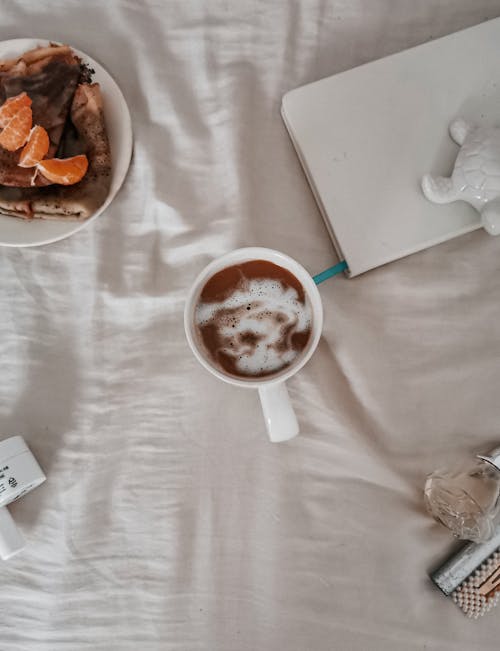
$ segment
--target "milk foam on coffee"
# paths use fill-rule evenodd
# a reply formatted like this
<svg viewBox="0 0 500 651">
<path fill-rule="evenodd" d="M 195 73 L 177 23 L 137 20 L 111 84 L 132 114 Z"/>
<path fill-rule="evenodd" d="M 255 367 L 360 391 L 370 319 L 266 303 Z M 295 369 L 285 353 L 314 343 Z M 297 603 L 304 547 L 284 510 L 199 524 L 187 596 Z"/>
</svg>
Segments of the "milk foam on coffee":
<svg viewBox="0 0 500 651">
<path fill-rule="evenodd" d="M 266 261 L 257 261 L 262 263 L 259 274 L 264 274 L 266 270 L 274 277 L 246 277 L 256 273 L 255 269 L 246 269 L 244 264 L 236 266 L 240 272 L 236 277 L 237 281 L 230 287 L 225 286 L 220 300 L 203 301 L 203 292 L 195 311 L 195 321 L 210 356 L 225 370 L 237 375 L 258 377 L 276 373 L 292 363 L 306 346 L 311 330 L 311 310 L 299 281 L 286 270 Z M 285 281 L 289 278 L 293 279 L 295 287 Z"/>
</svg>

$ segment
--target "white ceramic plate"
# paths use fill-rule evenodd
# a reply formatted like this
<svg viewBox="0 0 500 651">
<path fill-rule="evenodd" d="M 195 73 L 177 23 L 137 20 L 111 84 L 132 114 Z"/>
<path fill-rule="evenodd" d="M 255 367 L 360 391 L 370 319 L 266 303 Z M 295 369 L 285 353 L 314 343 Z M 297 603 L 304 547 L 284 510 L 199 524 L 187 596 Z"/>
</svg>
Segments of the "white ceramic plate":
<svg viewBox="0 0 500 651">
<path fill-rule="evenodd" d="M 130 114 L 123 95 L 115 81 L 101 65 L 84 53 L 74 48 L 74 52 L 95 71 L 92 79 L 100 84 L 103 97 L 106 126 L 110 144 L 112 164 L 110 192 L 104 204 L 89 218 L 82 222 L 74 221 L 26 220 L 0 215 L 0 245 L 16 247 L 25 247 L 52 243 L 70 236 L 83 228 L 98 217 L 109 205 L 122 185 L 129 167 L 132 151 L 132 131 Z M 42 39 L 15 39 L 0 42 L 0 59 L 7 59 L 19 56 L 24 52 L 39 45 L 48 45 L 49 41 Z"/>
</svg>

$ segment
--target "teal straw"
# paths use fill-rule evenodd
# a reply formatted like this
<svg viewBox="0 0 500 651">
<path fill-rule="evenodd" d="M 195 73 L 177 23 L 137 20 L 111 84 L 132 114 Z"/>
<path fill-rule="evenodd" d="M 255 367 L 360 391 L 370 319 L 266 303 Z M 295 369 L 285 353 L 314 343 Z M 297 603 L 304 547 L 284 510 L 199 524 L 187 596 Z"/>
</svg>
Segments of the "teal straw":
<svg viewBox="0 0 500 651">
<path fill-rule="evenodd" d="M 349 267 L 348 266 L 345 259 L 337 264 L 314 276 L 313 277 L 313 281 L 318 285 L 328 279 L 340 273 Z"/>
</svg>

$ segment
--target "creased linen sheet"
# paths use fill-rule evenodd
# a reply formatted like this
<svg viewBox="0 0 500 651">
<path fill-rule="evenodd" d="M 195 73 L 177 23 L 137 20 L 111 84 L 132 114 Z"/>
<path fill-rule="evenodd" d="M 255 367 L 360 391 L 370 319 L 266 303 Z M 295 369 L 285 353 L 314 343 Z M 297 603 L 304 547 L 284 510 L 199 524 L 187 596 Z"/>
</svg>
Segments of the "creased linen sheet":
<svg viewBox="0 0 500 651">
<path fill-rule="evenodd" d="M 0 250 L 1 437 L 23 433 L 47 474 L 49 480 L 10 509 L 30 543 L 23 554 L 0 566 L 0 651 L 445 651 L 498 650 L 500 610 L 473 624 L 429 583 L 426 572 L 453 547 L 450 536 L 422 511 L 422 486 L 427 472 L 500 438 L 500 241 L 479 231 L 351 280 L 336 278 L 320 286 L 326 319 L 317 354 L 288 385 L 303 433 L 283 446 L 268 443 L 256 392 L 223 385 L 199 366 L 185 343 L 182 321 L 183 302 L 193 278 L 211 259 L 241 245 L 264 245 L 287 252 L 316 274 L 337 260 L 279 115 L 281 96 L 291 88 L 500 15 L 499 0 L 216 1 L 95 1 L 20 0 L 1 2 L 0 37 L 38 36 L 68 42 L 99 60 L 117 78 L 131 109 L 135 139 L 134 157 L 125 186 L 102 217 L 70 239 L 43 248 Z"/>
</svg>

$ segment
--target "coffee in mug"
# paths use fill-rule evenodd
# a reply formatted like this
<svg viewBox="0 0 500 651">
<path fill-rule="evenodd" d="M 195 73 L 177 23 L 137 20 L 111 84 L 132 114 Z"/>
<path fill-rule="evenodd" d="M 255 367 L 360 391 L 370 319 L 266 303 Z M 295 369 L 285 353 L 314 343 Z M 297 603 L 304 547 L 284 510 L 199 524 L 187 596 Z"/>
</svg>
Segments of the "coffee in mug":
<svg viewBox="0 0 500 651">
<path fill-rule="evenodd" d="M 293 364 L 305 350 L 310 339 L 312 330 L 312 310 L 301 282 L 288 270 L 270 261 L 255 259 L 226 267 L 214 274 L 203 286 L 194 311 L 196 334 L 208 360 L 218 369 L 236 378 L 257 379 L 277 374 Z"/>
<path fill-rule="evenodd" d="M 299 425 L 288 394 L 286 382 L 302 369 L 313 354 L 320 340 L 323 321 L 323 310 L 318 289 L 312 277 L 299 263 L 281 252 L 261 247 L 248 247 L 233 251 L 213 261 L 198 275 L 187 296 L 184 312 L 184 325 L 188 343 L 194 355 L 203 366 L 216 377 L 232 385 L 258 391 L 270 441 L 279 442 L 290 440 L 299 433 Z"/>
</svg>

